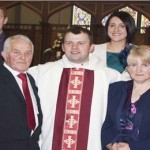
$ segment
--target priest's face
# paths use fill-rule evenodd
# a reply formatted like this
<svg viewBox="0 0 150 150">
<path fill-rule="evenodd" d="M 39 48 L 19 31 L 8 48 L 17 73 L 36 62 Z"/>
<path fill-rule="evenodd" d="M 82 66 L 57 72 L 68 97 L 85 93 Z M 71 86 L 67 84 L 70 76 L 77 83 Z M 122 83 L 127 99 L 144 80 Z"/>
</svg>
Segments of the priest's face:
<svg viewBox="0 0 150 150">
<path fill-rule="evenodd" d="M 79 34 L 74 34 L 70 32 L 66 34 L 64 40 L 64 44 L 63 42 L 62 48 L 65 53 L 65 54 L 69 61 L 74 62 L 72 63 L 82 64 L 88 62 L 89 58 L 89 53 L 92 52 L 93 52 L 94 46 L 90 44 L 90 40 L 88 34 L 82 32 Z"/>
</svg>

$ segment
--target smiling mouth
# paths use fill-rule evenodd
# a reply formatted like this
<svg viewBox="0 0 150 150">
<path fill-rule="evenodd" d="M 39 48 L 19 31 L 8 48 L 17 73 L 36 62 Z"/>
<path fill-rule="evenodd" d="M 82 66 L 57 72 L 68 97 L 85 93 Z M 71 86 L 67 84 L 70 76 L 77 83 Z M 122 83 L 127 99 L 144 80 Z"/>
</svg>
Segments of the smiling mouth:
<svg viewBox="0 0 150 150">
<path fill-rule="evenodd" d="M 24 62 L 18 62 L 18 64 L 27 64 Z"/>
<path fill-rule="evenodd" d="M 112 34 L 115 36 L 120 36 L 120 34 Z"/>
<path fill-rule="evenodd" d="M 80 52 L 76 51 L 73 51 L 70 53 L 74 54 L 78 54 Z"/>
<path fill-rule="evenodd" d="M 137 76 L 143 76 L 143 74 L 134 74 Z"/>
</svg>

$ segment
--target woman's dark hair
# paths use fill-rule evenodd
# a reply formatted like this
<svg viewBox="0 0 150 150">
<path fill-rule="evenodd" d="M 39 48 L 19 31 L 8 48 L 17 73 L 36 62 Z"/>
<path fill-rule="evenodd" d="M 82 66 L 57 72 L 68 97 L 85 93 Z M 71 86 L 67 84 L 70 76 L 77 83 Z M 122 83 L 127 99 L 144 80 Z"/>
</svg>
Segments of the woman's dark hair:
<svg viewBox="0 0 150 150">
<path fill-rule="evenodd" d="M 111 18 L 116 17 L 118 17 L 124 24 L 126 28 L 127 34 L 127 40 L 126 38 L 127 43 L 132 43 L 134 40 L 134 38 L 136 30 L 135 22 L 133 17 L 128 13 L 124 11 L 116 11 L 112 13 L 108 18 L 106 22 L 104 30 L 106 38 L 106 39 L 108 42 L 111 41 L 111 40 L 108 34 L 108 29 L 109 23 L 111 19 Z"/>
</svg>

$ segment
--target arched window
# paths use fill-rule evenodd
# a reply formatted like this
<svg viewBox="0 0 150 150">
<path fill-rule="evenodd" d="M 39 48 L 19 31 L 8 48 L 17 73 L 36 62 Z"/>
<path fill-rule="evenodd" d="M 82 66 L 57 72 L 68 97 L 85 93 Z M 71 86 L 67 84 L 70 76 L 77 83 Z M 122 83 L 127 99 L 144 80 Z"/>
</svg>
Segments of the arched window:
<svg viewBox="0 0 150 150">
<path fill-rule="evenodd" d="M 145 28 L 149 26 L 150 26 L 150 20 L 143 15 L 136 11 L 132 9 L 127 6 L 121 9 L 118 10 L 123 11 L 125 11 L 130 13 L 133 17 L 135 21 L 136 26 L 140 29 L 140 33 L 145 33 Z M 104 26 L 107 19 L 110 14 L 109 15 L 104 17 L 102 20 L 102 23 Z"/>
<path fill-rule="evenodd" d="M 73 13 L 72 20 L 72 25 L 83 25 L 90 26 L 91 24 L 91 15 L 85 11 L 81 9 L 74 5 L 73 7 L 73 11 L 72 15 Z"/>
</svg>

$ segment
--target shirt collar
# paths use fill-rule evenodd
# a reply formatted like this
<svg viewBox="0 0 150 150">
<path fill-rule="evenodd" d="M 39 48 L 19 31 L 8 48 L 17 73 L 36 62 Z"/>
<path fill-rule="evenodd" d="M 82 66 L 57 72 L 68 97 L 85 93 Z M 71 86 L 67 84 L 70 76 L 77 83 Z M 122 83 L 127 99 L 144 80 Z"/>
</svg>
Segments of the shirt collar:
<svg viewBox="0 0 150 150">
<path fill-rule="evenodd" d="M 17 76 L 20 72 L 14 70 L 4 62 L 3 66 L 4 64 L 4 68 L 5 67 L 15 76 Z M 25 71 L 24 73 L 26 73 Z"/>
</svg>

